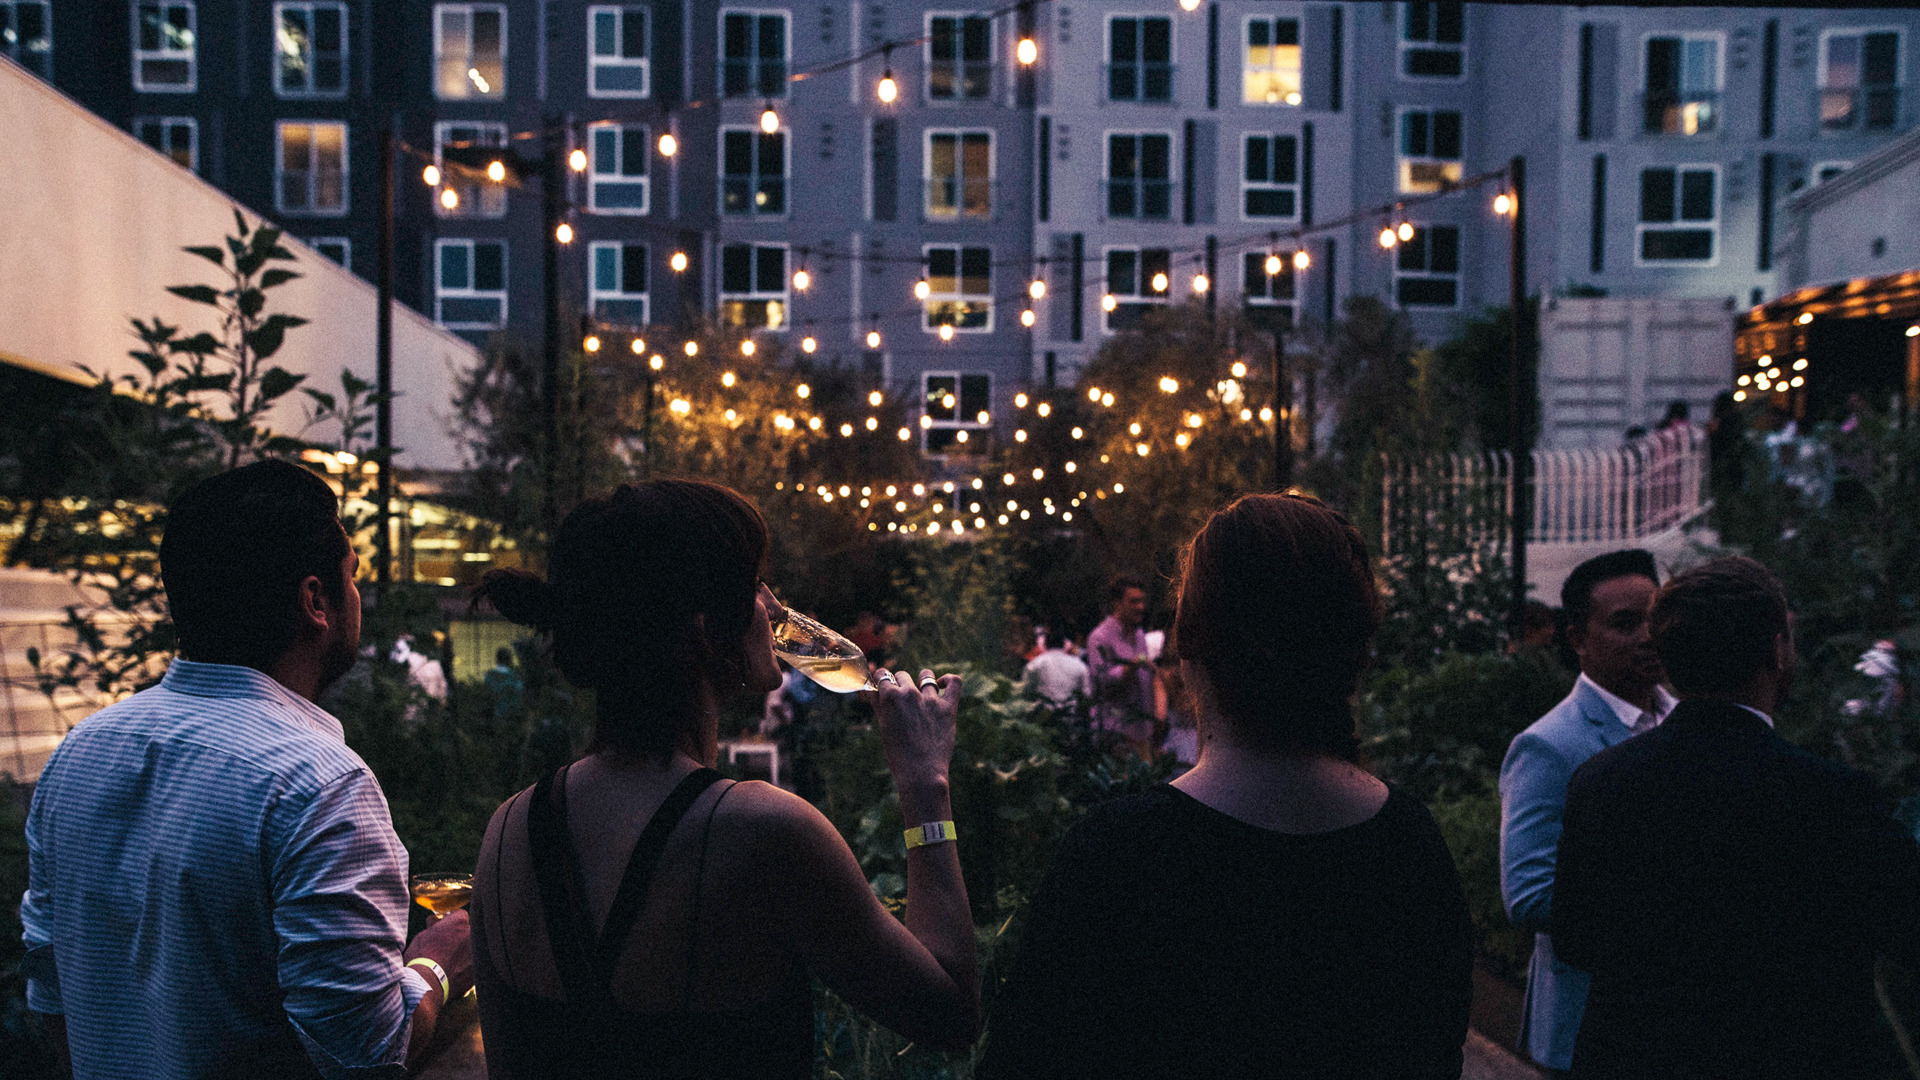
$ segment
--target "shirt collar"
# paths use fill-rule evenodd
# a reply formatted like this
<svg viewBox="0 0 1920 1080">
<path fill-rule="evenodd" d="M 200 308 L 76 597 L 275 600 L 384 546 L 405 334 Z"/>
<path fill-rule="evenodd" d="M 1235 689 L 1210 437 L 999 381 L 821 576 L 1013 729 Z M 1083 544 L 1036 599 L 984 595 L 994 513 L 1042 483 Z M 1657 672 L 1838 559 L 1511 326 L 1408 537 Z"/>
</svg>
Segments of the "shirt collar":
<svg viewBox="0 0 1920 1080">
<path fill-rule="evenodd" d="M 344 732 L 339 720 L 323 709 L 290 690 L 270 676 L 254 668 L 238 665 L 196 662 L 175 658 L 159 685 L 169 691 L 191 696 L 225 699 L 266 699 L 282 706 L 304 722 L 334 739 L 344 742 Z"/>
<path fill-rule="evenodd" d="M 1586 686 L 1598 695 L 1622 724 L 1631 729 L 1642 711 L 1639 707 L 1628 702 L 1607 690 L 1582 672 L 1578 677 L 1577 684 Z M 1655 692 L 1654 720 L 1656 725 L 1664 720 L 1677 703 L 1677 699 L 1663 686 L 1656 685 Z"/>
<path fill-rule="evenodd" d="M 1766 713 L 1747 705 L 1741 704 L 1737 706 L 1760 718 L 1771 728 L 1775 726 L 1772 717 Z"/>
</svg>

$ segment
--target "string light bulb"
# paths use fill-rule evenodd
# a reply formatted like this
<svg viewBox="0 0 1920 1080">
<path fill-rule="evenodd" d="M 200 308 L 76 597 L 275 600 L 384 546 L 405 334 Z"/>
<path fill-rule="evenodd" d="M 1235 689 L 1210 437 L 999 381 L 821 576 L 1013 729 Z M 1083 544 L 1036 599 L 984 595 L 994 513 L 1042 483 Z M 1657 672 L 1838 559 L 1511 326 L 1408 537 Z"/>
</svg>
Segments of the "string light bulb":
<svg viewBox="0 0 1920 1080">
<path fill-rule="evenodd" d="M 1201 0 L 1180 0 L 1181 7 L 1188 12 L 1196 11 L 1200 5 Z"/>
<path fill-rule="evenodd" d="M 1300 249 L 1295 252 L 1293 256 L 1293 263 L 1296 269 L 1303 271 L 1309 269 L 1311 262 L 1310 254 L 1304 249 Z"/>
<path fill-rule="evenodd" d="M 780 129 L 780 118 L 769 102 L 765 106 L 760 117 L 760 126 L 763 132 L 770 134 L 776 134 Z"/>
<path fill-rule="evenodd" d="M 801 339 L 801 348 L 804 353 L 811 354 L 815 352 L 818 346 L 817 339 L 811 335 L 807 335 Z"/>
<path fill-rule="evenodd" d="M 677 154 L 678 146 L 677 138 L 671 133 L 661 134 L 657 144 L 660 155 L 670 158 Z"/>
<path fill-rule="evenodd" d="M 1193 292 L 1200 294 L 1204 294 L 1210 289 L 1210 279 L 1205 273 L 1195 274 L 1192 283 Z"/>
<path fill-rule="evenodd" d="M 810 287 L 811 281 L 810 273 L 803 267 L 796 271 L 793 277 L 793 284 L 795 289 L 799 291 L 805 291 Z"/>
<path fill-rule="evenodd" d="M 954 329 L 952 325 L 943 323 L 938 330 L 938 335 L 943 342 L 951 341 L 954 336 Z"/>
<path fill-rule="evenodd" d="M 1395 232 L 1400 241 L 1409 242 L 1413 239 L 1415 230 L 1411 223 L 1402 221 Z"/>
<path fill-rule="evenodd" d="M 489 181 L 496 183 L 504 182 L 506 175 L 506 170 L 502 161 L 494 160 L 487 165 L 485 173 Z"/>
<path fill-rule="evenodd" d="M 675 251 L 670 258 L 670 267 L 674 273 L 679 273 L 684 272 L 687 268 L 689 263 L 687 254 L 683 251 Z"/>
<path fill-rule="evenodd" d="M 697 341 L 689 340 L 683 344 L 683 350 L 688 357 L 694 357 L 698 355 L 699 347 Z"/>
<path fill-rule="evenodd" d="M 878 389 L 869 392 L 867 399 L 870 406 L 874 407 L 878 407 L 884 402 L 884 394 Z"/>
<path fill-rule="evenodd" d="M 877 349 L 881 347 L 882 339 L 880 332 L 877 330 L 870 330 L 865 337 L 866 346 L 870 349 Z"/>
<path fill-rule="evenodd" d="M 588 165 L 588 155 L 584 149 L 576 148 L 569 153 L 568 160 L 569 166 L 573 172 L 585 172 Z"/>
<path fill-rule="evenodd" d="M 898 96 L 898 85 L 890 69 L 885 70 L 877 85 L 877 95 L 882 104 L 891 104 L 895 102 Z"/>
<path fill-rule="evenodd" d="M 1110 313 L 1116 310 L 1118 305 L 1117 297 L 1110 293 L 1103 295 L 1101 303 L 1103 310 Z"/>
<path fill-rule="evenodd" d="M 1044 280 L 1037 278 L 1030 282 L 1028 293 L 1033 300 L 1039 300 L 1044 298 L 1046 294 L 1047 288 Z"/>
<path fill-rule="evenodd" d="M 1382 248 L 1391 249 L 1397 244 L 1397 237 L 1395 231 L 1392 227 L 1385 227 L 1379 235 L 1379 243 Z"/>
<path fill-rule="evenodd" d="M 443 207 L 450 211 L 458 208 L 460 201 L 457 191 L 450 186 L 441 190 L 440 201 Z"/>
<path fill-rule="evenodd" d="M 422 179 L 426 185 L 436 187 L 440 184 L 442 176 L 441 171 L 436 165 L 429 164 L 422 170 Z"/>
<path fill-rule="evenodd" d="M 1030 328 L 1034 326 L 1036 322 L 1036 315 L 1031 309 L 1023 310 L 1020 318 L 1021 322 L 1024 327 Z"/>
<path fill-rule="evenodd" d="M 727 388 L 731 388 L 737 383 L 737 377 L 735 373 L 731 371 L 724 371 L 721 377 L 722 385 Z M 743 342 L 743 352 L 751 354 L 751 350 L 744 347 L 752 342 Z"/>
<path fill-rule="evenodd" d="M 916 283 L 913 290 L 916 299 L 924 301 L 930 297 L 931 290 L 929 281 L 925 277 L 921 277 Z"/>
<path fill-rule="evenodd" d="M 646 350 L 646 344 L 643 338 L 633 338 L 630 343 L 630 351 L 636 355 L 643 355 Z"/>
<path fill-rule="evenodd" d="M 1242 361 L 1235 361 L 1231 366 L 1230 371 L 1234 378 L 1245 378 L 1247 371 L 1247 365 Z"/>
<path fill-rule="evenodd" d="M 597 353 L 600 349 L 602 345 L 601 339 L 596 335 L 587 335 L 583 342 L 583 347 L 586 352 L 591 353 Z"/>
<path fill-rule="evenodd" d="M 1264 269 L 1267 276 L 1275 276 L 1281 273 L 1283 269 L 1283 264 L 1279 254 L 1270 254 L 1265 258 Z"/>
<path fill-rule="evenodd" d="M 655 354 L 648 361 L 650 368 L 654 371 L 661 371 L 664 367 L 664 359 L 660 354 Z"/>
<path fill-rule="evenodd" d="M 1156 272 L 1151 279 L 1151 288 L 1154 293 L 1162 293 L 1166 292 L 1170 284 L 1168 275 L 1163 272 Z"/>
<path fill-rule="evenodd" d="M 796 396 L 804 400 L 810 397 L 811 390 L 809 384 L 801 383 L 795 387 Z"/>
<path fill-rule="evenodd" d="M 1504 216 L 1511 211 L 1513 203 L 1511 196 L 1505 192 L 1500 192 L 1493 201 L 1492 207 L 1495 214 Z"/>
<path fill-rule="evenodd" d="M 1037 43 L 1030 37 L 1022 37 L 1016 45 L 1016 57 L 1019 63 L 1026 66 L 1031 66 L 1037 61 L 1038 55 Z"/>
<path fill-rule="evenodd" d="M 555 235 L 558 242 L 562 244 L 570 244 L 573 238 L 573 230 L 570 224 L 563 222 L 556 227 Z"/>
<path fill-rule="evenodd" d="M 757 346 L 753 340 L 748 339 L 742 341 L 740 345 L 740 350 L 743 356 L 753 356 L 757 350 Z M 728 373 L 727 384 L 731 386 L 732 373 Z"/>
</svg>

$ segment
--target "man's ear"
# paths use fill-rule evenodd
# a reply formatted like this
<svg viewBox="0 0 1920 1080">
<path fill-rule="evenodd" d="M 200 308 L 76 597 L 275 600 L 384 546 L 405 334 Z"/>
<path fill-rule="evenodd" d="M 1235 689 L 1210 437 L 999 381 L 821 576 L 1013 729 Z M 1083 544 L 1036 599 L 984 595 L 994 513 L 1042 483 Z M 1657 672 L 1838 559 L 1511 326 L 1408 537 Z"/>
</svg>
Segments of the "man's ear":
<svg viewBox="0 0 1920 1080">
<path fill-rule="evenodd" d="M 1773 658 L 1773 669 L 1777 672 L 1787 672 L 1793 667 L 1795 656 L 1794 646 L 1791 631 L 1779 633 L 1774 639 Z"/>
<path fill-rule="evenodd" d="M 323 632 L 328 629 L 335 614 L 324 585 L 317 576 L 310 575 L 301 581 L 297 591 L 298 622 L 302 631 L 310 630 Z"/>
<path fill-rule="evenodd" d="M 1564 636 L 1569 647 L 1577 654 L 1583 649 L 1587 628 L 1585 621 L 1577 623 L 1569 621 L 1564 628 Z"/>
</svg>

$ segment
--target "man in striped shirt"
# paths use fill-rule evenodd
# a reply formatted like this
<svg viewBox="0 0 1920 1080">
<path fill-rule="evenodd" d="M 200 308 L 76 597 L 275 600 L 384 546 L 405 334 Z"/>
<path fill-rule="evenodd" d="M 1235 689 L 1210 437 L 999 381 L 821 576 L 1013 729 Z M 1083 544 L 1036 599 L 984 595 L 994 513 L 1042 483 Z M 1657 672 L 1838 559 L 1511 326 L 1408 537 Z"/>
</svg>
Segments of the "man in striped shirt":
<svg viewBox="0 0 1920 1080">
<path fill-rule="evenodd" d="M 197 484 L 170 508 L 161 568 L 181 652 L 160 684 L 83 720 L 56 751 L 38 783 L 28 822 L 29 887 L 22 904 L 29 1006 L 45 1016 L 57 1051 L 69 1052 L 75 1077 L 396 1076 L 431 1036 L 440 1007 L 471 985 L 470 948 L 464 911 L 428 927 L 404 952 L 409 863 L 374 775 L 343 741 L 340 723 L 313 702 L 355 662 L 361 621 L 353 554 L 327 483 L 290 462 L 262 461 Z"/>
</svg>

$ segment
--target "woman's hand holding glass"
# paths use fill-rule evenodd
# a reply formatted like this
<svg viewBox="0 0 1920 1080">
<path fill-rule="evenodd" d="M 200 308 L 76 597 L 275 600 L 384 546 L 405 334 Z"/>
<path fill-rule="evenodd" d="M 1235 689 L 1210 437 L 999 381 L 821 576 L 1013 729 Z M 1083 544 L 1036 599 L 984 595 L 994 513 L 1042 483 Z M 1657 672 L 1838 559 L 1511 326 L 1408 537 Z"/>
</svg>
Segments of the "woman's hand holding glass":
<svg viewBox="0 0 1920 1080">
<path fill-rule="evenodd" d="M 910 825 L 915 823 L 916 802 L 926 795 L 946 796 L 950 764 L 956 740 L 956 720 L 963 684 L 958 675 L 937 676 L 929 669 L 922 669 L 917 680 L 905 670 L 893 671 L 878 667 L 871 676 L 878 690 L 864 692 L 876 715 L 889 769 L 900 792 L 903 811 Z"/>
</svg>

